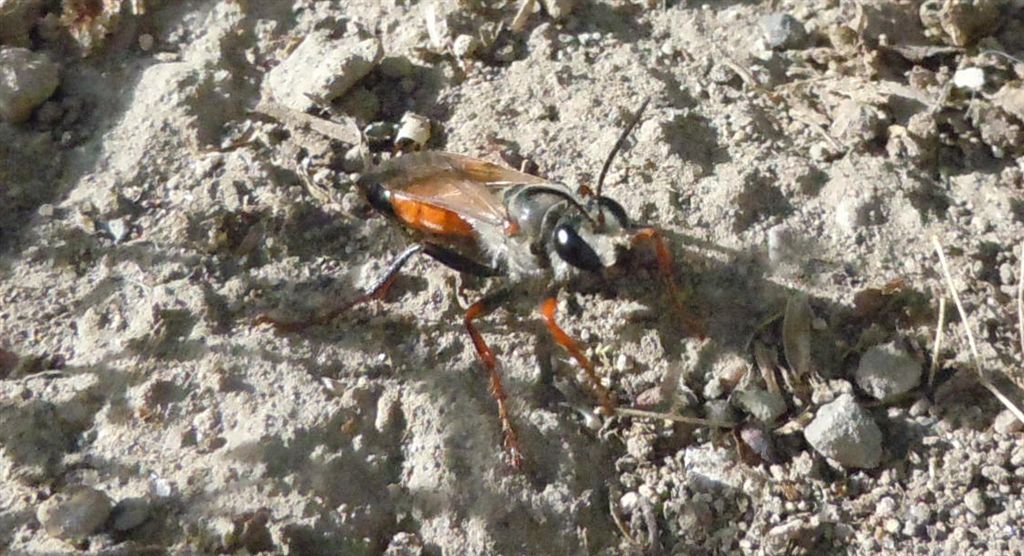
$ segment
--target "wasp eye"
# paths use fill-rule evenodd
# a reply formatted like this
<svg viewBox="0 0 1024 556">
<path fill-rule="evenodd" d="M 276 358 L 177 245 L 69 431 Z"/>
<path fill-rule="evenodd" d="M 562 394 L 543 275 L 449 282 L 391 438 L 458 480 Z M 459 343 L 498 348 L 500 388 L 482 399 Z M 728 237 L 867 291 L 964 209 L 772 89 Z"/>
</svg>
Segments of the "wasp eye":
<svg viewBox="0 0 1024 556">
<path fill-rule="evenodd" d="M 575 267 L 592 272 L 600 272 L 603 268 L 600 258 L 593 249 L 578 233 L 570 224 L 560 224 L 554 231 L 554 244 L 557 254 L 566 262 Z"/>
</svg>

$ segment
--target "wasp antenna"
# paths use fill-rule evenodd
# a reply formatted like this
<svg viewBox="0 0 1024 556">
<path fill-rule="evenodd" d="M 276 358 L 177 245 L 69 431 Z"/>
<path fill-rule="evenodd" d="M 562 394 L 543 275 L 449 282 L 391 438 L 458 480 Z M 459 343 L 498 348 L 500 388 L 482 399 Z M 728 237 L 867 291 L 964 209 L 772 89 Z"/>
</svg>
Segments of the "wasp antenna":
<svg viewBox="0 0 1024 556">
<path fill-rule="evenodd" d="M 602 193 L 603 183 L 612 161 L 633 129 L 637 124 L 646 108 L 651 101 L 651 97 L 647 97 L 642 104 L 617 140 L 603 164 L 597 183 L 596 196 L 600 197 Z M 598 218 L 603 222 L 603 212 L 599 212 Z"/>
</svg>

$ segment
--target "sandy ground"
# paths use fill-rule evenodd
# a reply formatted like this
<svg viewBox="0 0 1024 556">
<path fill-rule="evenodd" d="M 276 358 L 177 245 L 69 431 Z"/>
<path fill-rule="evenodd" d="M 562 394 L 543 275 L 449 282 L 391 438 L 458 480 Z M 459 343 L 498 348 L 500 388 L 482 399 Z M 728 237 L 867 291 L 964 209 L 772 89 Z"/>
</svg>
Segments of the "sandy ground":
<svg viewBox="0 0 1024 556">
<path fill-rule="evenodd" d="M 19 122 L 0 122 L 0 548 L 10 554 L 280 553 L 293 554 L 1004 554 L 1024 552 L 1024 454 L 1020 424 L 989 389 L 990 382 L 1014 404 L 1024 380 L 1017 316 L 1024 221 L 1024 18 L 1020 1 L 822 2 L 547 1 L 513 30 L 517 2 L 442 0 L 64 2 L 2 1 L 0 41 L 59 68 L 55 90 L 45 75 L 5 96 L 43 90 Z M 530 298 L 483 320 L 480 328 L 501 362 L 526 461 L 522 472 L 509 469 L 487 380 L 461 324 L 464 304 L 497 287 L 416 259 L 388 297 L 301 333 L 282 334 L 252 321 L 267 310 L 302 316 L 359 293 L 407 243 L 390 222 L 372 214 L 352 183 L 361 162 L 356 145 L 253 111 L 271 97 L 351 130 L 358 118 L 383 152 L 406 111 L 432 120 L 428 147 L 516 165 L 526 157 L 551 181 L 592 185 L 621 128 L 647 96 L 653 101 L 610 171 L 606 189 L 637 220 L 665 230 L 687 306 L 706 326 L 704 340 L 684 332 L 655 273 L 643 267 L 611 286 L 559 294 L 562 325 L 585 345 L 606 384 L 625 407 L 736 423 L 726 428 L 600 414 L 574 363 L 545 336 Z M 978 344 L 977 368 L 950 298 L 938 345 L 939 301 L 948 296 L 931 238 L 943 246 Z"/>
</svg>

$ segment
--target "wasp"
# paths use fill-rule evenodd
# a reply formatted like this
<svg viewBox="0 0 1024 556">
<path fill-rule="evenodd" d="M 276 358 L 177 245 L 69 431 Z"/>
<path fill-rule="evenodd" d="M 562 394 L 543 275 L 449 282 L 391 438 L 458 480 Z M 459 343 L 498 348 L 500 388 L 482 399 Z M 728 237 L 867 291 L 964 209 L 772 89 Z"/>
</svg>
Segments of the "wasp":
<svg viewBox="0 0 1024 556">
<path fill-rule="evenodd" d="M 672 256 L 659 229 L 634 224 L 620 203 L 602 194 L 602 185 L 612 161 L 650 102 L 648 98 L 628 123 L 603 164 L 595 192 L 584 186 L 574 191 L 564 184 L 467 156 L 435 151 L 410 152 L 396 155 L 365 172 L 356 182 L 372 208 L 396 222 L 413 239 L 410 245 L 394 258 L 383 275 L 359 297 L 303 322 L 286 322 L 264 316 L 259 320 L 293 332 L 311 324 L 324 324 L 358 303 L 383 298 L 407 262 L 415 256 L 423 254 L 460 273 L 503 281 L 503 286 L 467 307 L 463 323 L 489 376 L 489 389 L 495 401 L 502 431 L 502 445 L 515 468 L 520 468 L 523 460 L 496 357 L 477 327 L 477 321 L 524 292 L 541 292 L 538 311 L 552 337 L 577 362 L 606 414 L 615 414 L 616 400 L 598 377 L 594 365 L 577 342 L 557 324 L 557 292 L 575 285 L 588 277 L 605 281 L 628 272 L 641 243 L 652 247 L 655 260 L 679 314 L 685 315 L 675 283 Z M 691 319 L 684 321 L 690 331 L 699 333 L 699 325 Z"/>
</svg>

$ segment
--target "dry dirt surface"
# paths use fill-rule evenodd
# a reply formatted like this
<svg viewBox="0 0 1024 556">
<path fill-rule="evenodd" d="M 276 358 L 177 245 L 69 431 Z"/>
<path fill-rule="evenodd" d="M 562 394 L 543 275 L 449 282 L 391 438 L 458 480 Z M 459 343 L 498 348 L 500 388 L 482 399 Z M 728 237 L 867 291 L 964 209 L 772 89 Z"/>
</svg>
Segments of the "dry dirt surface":
<svg viewBox="0 0 1024 556">
<path fill-rule="evenodd" d="M 0 5 L 0 553 L 23 554 L 966 554 L 1024 554 L 1020 304 L 1024 231 L 1024 6 L 1020 0 L 694 2 L 677 0 L 357 0 L 319 1 L 1 0 Z M 520 472 L 510 468 L 484 370 L 463 327 L 464 307 L 501 283 L 464 278 L 426 258 L 414 259 L 387 296 L 298 333 L 256 323 L 262 313 L 306 318 L 361 292 L 408 243 L 394 223 L 374 214 L 354 183 L 365 164 L 357 128 L 376 157 L 387 157 L 407 112 L 430 120 L 429 148 L 520 166 L 559 183 L 591 186 L 621 130 L 648 96 L 652 101 L 612 166 L 604 189 L 637 221 L 660 227 L 669 241 L 682 303 L 706 330 L 705 338 L 686 332 L 655 269 L 640 264 L 615 282 L 560 291 L 561 325 L 582 344 L 624 412 L 603 414 L 577 365 L 538 325 L 537 299 L 523 299 L 479 321 L 499 360 L 526 462 Z M 935 244 L 942 249 L 966 322 L 943 274 Z"/>
</svg>

